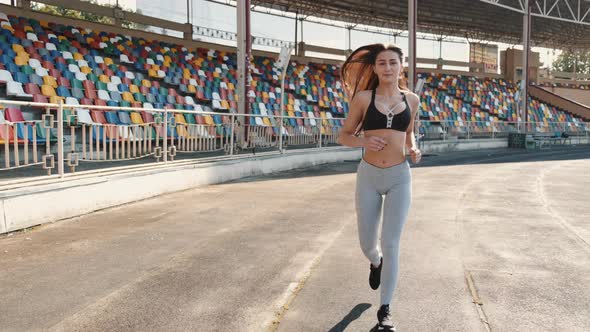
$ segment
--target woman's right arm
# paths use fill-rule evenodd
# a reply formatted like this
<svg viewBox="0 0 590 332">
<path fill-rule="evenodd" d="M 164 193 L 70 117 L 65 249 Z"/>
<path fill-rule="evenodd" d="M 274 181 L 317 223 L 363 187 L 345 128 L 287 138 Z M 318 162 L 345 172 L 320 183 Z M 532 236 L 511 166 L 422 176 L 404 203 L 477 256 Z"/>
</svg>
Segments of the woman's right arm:
<svg viewBox="0 0 590 332">
<path fill-rule="evenodd" d="M 350 147 L 363 147 L 372 151 L 379 151 L 383 149 L 386 144 L 386 141 L 380 137 L 375 136 L 359 137 L 353 136 L 361 121 L 364 113 L 363 110 L 366 109 L 370 101 L 371 95 L 371 91 L 362 91 L 357 93 L 349 105 L 349 113 L 339 134 L 337 143 L 343 145 Z"/>
<path fill-rule="evenodd" d="M 340 131 L 338 138 L 337 143 L 343 145 L 350 147 L 363 147 L 364 137 L 356 137 L 354 134 L 363 118 L 363 109 L 367 107 L 368 102 L 365 91 L 359 91 L 350 102 L 348 115 L 344 122 L 344 124 Z"/>
</svg>

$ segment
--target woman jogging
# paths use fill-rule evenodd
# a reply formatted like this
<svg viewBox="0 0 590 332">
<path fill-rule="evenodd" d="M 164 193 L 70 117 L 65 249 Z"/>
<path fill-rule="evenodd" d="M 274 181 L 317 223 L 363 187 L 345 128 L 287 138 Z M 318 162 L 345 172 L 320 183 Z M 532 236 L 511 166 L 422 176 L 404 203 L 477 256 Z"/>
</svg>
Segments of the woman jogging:
<svg viewBox="0 0 590 332">
<path fill-rule="evenodd" d="M 374 44 L 358 48 L 347 59 L 342 67 L 342 77 L 350 102 L 349 112 L 339 136 L 338 143 L 350 147 L 362 147 L 364 153 L 357 170 L 355 199 L 360 245 L 364 254 L 370 262 L 369 285 L 375 291 L 381 284 L 380 297 L 381 305 L 377 313 L 379 331 L 395 331 L 390 310 L 390 306 L 397 283 L 400 240 L 403 227 L 406 221 L 411 203 L 412 187 L 412 174 L 404 151 L 408 150 L 413 163 L 418 163 L 422 155 L 416 144 L 413 129 L 413 125 L 419 106 L 419 97 L 399 84 L 403 71 L 403 53 L 399 47 Z M 378 245 L 380 218 L 382 214 L 382 225 L 380 249 Z M 365 132 L 363 136 L 358 135 L 361 131 Z"/>
</svg>

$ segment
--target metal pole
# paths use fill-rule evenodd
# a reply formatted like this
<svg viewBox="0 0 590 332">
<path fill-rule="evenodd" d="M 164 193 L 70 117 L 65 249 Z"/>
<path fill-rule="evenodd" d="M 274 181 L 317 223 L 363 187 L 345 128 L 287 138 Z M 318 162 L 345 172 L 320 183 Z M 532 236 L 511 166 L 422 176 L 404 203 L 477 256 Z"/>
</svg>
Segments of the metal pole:
<svg viewBox="0 0 590 332">
<path fill-rule="evenodd" d="M 298 10 L 296 11 L 295 24 L 295 54 L 298 55 L 299 55 L 298 44 Z"/>
<path fill-rule="evenodd" d="M 191 24 L 190 23 L 190 3 L 189 5 L 190 0 L 187 0 L 187 4 L 186 8 L 187 14 L 187 23 Z"/>
<path fill-rule="evenodd" d="M 525 134 L 526 132 L 526 125 L 528 118 L 528 96 L 529 74 L 529 63 L 530 43 L 531 15 L 530 15 L 533 2 L 528 0 L 524 0 L 525 16 L 524 14 L 523 23 L 523 67 L 522 78 L 524 81 L 521 97 L 521 118 L 525 125 Z"/>
<path fill-rule="evenodd" d="M 409 34 L 408 38 L 409 40 L 408 79 L 408 87 L 410 91 L 414 91 L 416 80 L 416 41 L 417 19 L 417 0 L 408 0 L 408 7 L 409 11 L 408 15 L 409 21 Z"/>
<path fill-rule="evenodd" d="M 58 173 L 61 179 L 64 177 L 64 151 L 63 140 L 64 136 L 63 113 L 63 100 L 60 99 L 57 117 L 58 125 L 57 123 L 58 131 L 58 141 L 57 145 L 58 163 Z"/>
<path fill-rule="evenodd" d="M 238 67 L 238 114 L 244 114 L 248 113 L 247 96 L 247 88 L 249 65 L 248 56 L 250 52 L 250 30 L 249 28 L 250 0 L 237 1 L 237 21 L 238 51 L 237 65 Z M 240 146 L 243 146 L 246 132 L 245 134 L 240 134 L 238 141 Z M 247 126 L 246 121 L 239 131 L 246 130 Z"/>
<path fill-rule="evenodd" d="M 233 155 L 234 142 L 235 120 L 235 115 L 233 112 L 231 115 L 231 127 L 230 136 L 231 134 L 230 141 L 230 155 Z"/>
<path fill-rule="evenodd" d="M 164 163 L 167 163 L 168 159 L 168 142 L 167 144 L 168 136 L 167 132 L 168 128 L 168 112 L 166 108 L 164 111 L 164 118 L 163 125 L 164 123 L 163 143 L 163 159 Z"/>
<path fill-rule="evenodd" d="M 283 72 L 281 74 L 281 99 L 280 106 L 279 125 L 278 123 L 279 128 L 278 133 L 279 131 L 279 149 L 280 153 L 283 153 L 282 143 L 283 137 L 282 128 L 283 130 L 283 123 L 284 101 L 284 82 L 286 74 L 286 70 L 287 69 L 283 68 Z"/>
</svg>

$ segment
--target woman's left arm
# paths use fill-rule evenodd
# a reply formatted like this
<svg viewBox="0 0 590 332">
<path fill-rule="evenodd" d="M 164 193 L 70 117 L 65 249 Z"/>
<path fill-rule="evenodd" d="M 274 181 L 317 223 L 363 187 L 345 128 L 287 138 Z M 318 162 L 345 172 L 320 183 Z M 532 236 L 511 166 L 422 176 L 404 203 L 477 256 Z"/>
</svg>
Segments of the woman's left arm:
<svg viewBox="0 0 590 332">
<path fill-rule="evenodd" d="M 421 158 L 421 152 L 418 147 L 416 143 L 414 132 L 414 128 L 415 120 L 419 110 L 419 97 L 413 93 L 409 93 L 407 99 L 411 109 L 411 121 L 406 131 L 405 145 L 410 154 L 412 162 L 416 163 L 420 162 Z"/>
</svg>

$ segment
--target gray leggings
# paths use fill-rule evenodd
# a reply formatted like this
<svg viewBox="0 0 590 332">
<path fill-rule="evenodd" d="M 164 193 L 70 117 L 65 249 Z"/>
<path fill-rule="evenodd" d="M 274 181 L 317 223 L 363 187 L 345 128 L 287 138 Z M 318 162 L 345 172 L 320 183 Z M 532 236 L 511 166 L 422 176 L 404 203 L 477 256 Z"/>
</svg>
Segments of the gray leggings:
<svg viewBox="0 0 590 332">
<path fill-rule="evenodd" d="M 360 245 L 364 254 L 375 267 L 379 265 L 381 256 L 383 256 L 383 265 L 381 273 L 381 305 L 390 304 L 397 283 L 400 239 L 403 227 L 406 221 L 411 203 L 412 187 L 412 180 L 410 168 L 408 161 L 386 168 L 377 167 L 361 159 L 357 171 L 357 178 L 355 198 Z M 381 213 L 383 213 L 383 223 L 381 235 L 381 248 L 378 247 L 379 226 L 381 219 Z"/>
</svg>

